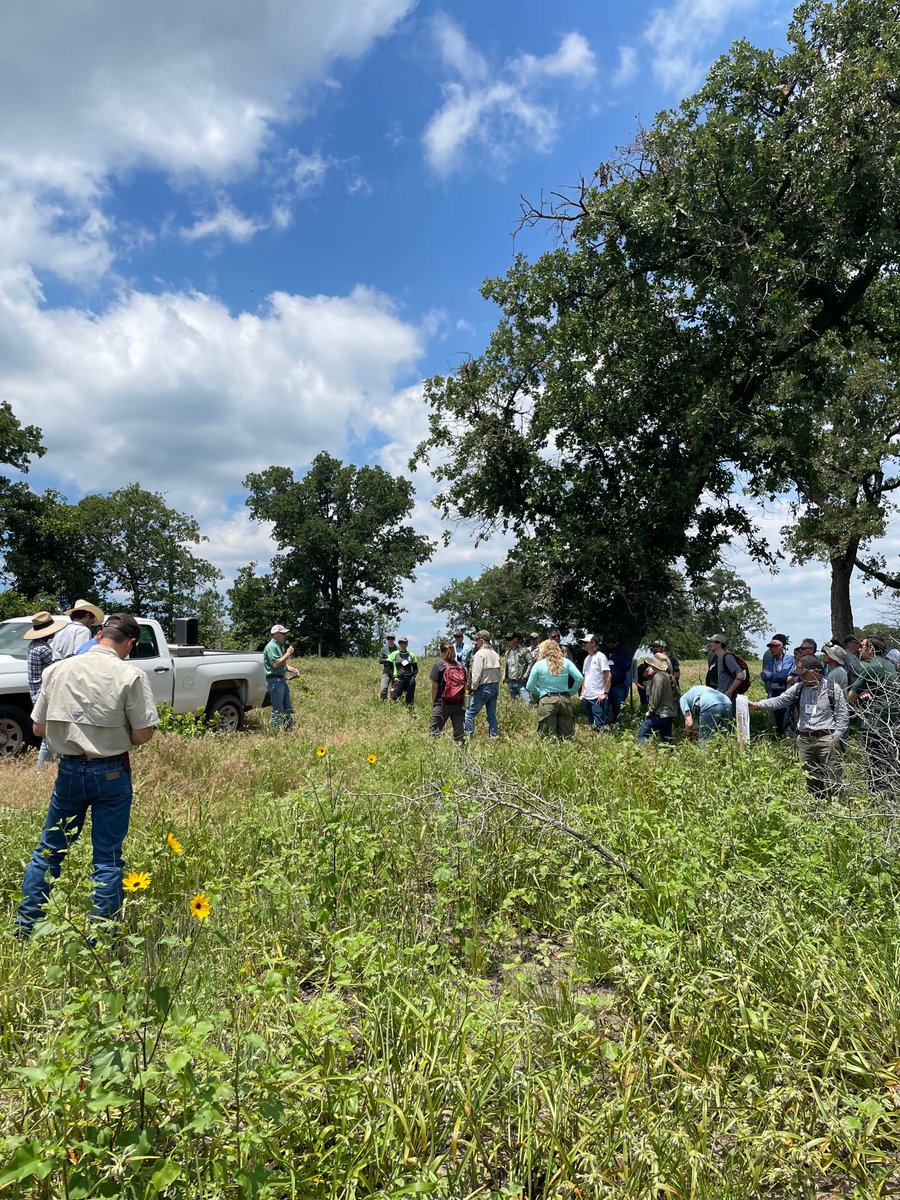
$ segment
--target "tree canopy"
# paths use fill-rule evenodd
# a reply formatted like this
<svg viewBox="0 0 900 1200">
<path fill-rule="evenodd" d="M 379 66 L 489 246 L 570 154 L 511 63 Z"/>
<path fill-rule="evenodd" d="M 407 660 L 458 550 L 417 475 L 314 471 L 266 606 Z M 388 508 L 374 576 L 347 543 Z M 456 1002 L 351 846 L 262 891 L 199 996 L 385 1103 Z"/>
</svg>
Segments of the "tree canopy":
<svg viewBox="0 0 900 1200">
<path fill-rule="evenodd" d="M 797 9 L 783 55 L 739 42 L 712 67 L 705 86 L 676 111 L 664 112 L 634 142 L 553 209 L 527 210 L 526 220 L 554 220 L 564 243 L 532 263 L 519 256 L 505 278 L 487 281 L 483 294 L 499 306 L 502 318 L 484 353 L 425 386 L 431 427 L 414 460 L 435 459 L 442 512 L 473 521 L 480 537 L 510 527 L 519 535 L 518 558 L 542 567 L 554 594 L 553 609 L 639 639 L 667 602 L 668 569 L 681 558 L 693 577 L 715 567 L 722 546 L 738 534 L 761 559 L 767 555 L 734 491 L 737 472 L 752 486 L 820 417 L 822 402 L 810 388 L 783 388 L 784 378 L 807 379 L 826 335 L 851 349 L 857 336 L 878 337 L 867 294 L 897 270 L 899 239 L 900 24 L 890 0 L 849 0 L 842 4 L 808 3 Z"/>
<path fill-rule="evenodd" d="M 323 653 L 337 655 L 353 650 L 370 654 L 380 632 L 382 622 L 399 617 L 403 580 L 413 580 L 415 568 L 431 556 L 433 544 L 404 522 L 413 510 L 413 489 L 409 480 L 393 477 L 379 467 L 346 466 L 325 451 L 315 457 L 307 474 L 298 481 L 289 468 L 276 466 L 249 475 L 243 483 L 250 493 L 246 503 L 255 520 L 272 522 L 277 553 L 272 562 L 271 585 L 281 602 L 282 619 L 308 647 L 321 647 Z"/>
<path fill-rule="evenodd" d="M 485 569 L 478 578 L 451 579 L 445 588 L 428 603 L 436 612 L 447 614 L 450 626 L 463 628 L 471 635 L 476 629 L 485 628 L 497 634 L 510 629 L 525 635 L 533 625 L 541 626 L 552 623 L 546 608 L 546 599 L 540 587 L 534 585 L 521 565 L 513 561 Z"/>
</svg>

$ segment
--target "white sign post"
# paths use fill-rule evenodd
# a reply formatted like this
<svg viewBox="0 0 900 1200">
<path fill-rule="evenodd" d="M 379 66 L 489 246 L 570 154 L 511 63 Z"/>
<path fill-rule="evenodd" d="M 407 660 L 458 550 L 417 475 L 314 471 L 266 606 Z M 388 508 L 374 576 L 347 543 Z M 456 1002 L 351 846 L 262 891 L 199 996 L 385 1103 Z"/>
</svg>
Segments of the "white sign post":
<svg viewBox="0 0 900 1200">
<path fill-rule="evenodd" d="M 736 729 L 739 741 L 744 742 L 749 742 L 750 736 L 750 713 L 747 696 L 743 694 L 736 695 Z"/>
</svg>

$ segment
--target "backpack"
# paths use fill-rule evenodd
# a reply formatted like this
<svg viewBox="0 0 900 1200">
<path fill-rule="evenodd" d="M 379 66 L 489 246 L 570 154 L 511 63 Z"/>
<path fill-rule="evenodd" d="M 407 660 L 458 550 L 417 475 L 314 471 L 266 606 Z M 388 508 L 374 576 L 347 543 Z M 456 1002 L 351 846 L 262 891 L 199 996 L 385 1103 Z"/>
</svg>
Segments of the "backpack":
<svg viewBox="0 0 900 1200">
<path fill-rule="evenodd" d="M 462 702 L 464 698 L 466 679 L 466 673 L 464 667 L 458 663 L 446 663 L 443 674 L 443 683 L 442 702 L 446 704 L 457 704 Z"/>
<path fill-rule="evenodd" d="M 751 676 L 747 661 L 739 655 L 729 651 L 745 675 L 745 679 L 738 684 L 733 694 L 736 695 L 745 693 L 749 690 L 751 682 Z"/>
</svg>

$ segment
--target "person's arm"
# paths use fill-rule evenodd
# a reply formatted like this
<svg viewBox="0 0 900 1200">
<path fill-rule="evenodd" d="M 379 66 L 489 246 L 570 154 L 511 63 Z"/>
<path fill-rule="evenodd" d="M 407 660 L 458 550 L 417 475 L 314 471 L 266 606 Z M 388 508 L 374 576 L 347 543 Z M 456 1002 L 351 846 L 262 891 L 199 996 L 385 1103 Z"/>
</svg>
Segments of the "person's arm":
<svg viewBox="0 0 900 1200">
<path fill-rule="evenodd" d="M 35 737 L 43 738 L 46 733 L 47 699 L 46 693 L 42 688 L 31 714 L 32 718 L 33 730 Z"/>
<path fill-rule="evenodd" d="M 526 687 L 529 693 L 537 698 L 538 696 L 538 682 L 541 673 L 539 668 L 539 664 L 536 660 L 532 667 L 526 682 Z"/>
<path fill-rule="evenodd" d="M 730 657 L 735 669 L 733 681 L 725 693 L 728 698 L 732 699 L 738 687 L 746 679 L 746 673 L 739 665 L 733 656 L 726 655 L 725 666 L 730 673 L 731 669 L 728 665 L 728 658 Z"/>
<path fill-rule="evenodd" d="M 418 661 L 415 656 L 411 656 L 412 660 L 411 667 L 412 665 L 412 677 L 416 679 L 418 672 Z"/>
<path fill-rule="evenodd" d="M 771 711 L 789 708 L 795 702 L 797 694 L 802 687 L 802 683 L 797 683 L 783 693 L 775 697 L 771 697 L 761 701 L 748 701 L 748 706 L 750 710 L 762 709 Z"/>
<path fill-rule="evenodd" d="M 294 650 L 293 646 L 288 646 L 283 654 L 278 659 L 274 661 L 273 665 L 275 668 L 279 668 L 287 662 L 294 654 Z"/>
<path fill-rule="evenodd" d="M 849 726 L 850 714 L 849 706 L 841 688 L 833 685 L 832 703 L 835 723 L 834 738 L 838 741 L 844 741 Z"/>
<path fill-rule="evenodd" d="M 604 694 L 608 696 L 611 689 L 611 671 L 608 669 L 603 672 Z"/>
<path fill-rule="evenodd" d="M 436 705 L 439 686 L 440 676 L 441 673 L 438 668 L 437 664 L 432 669 L 430 677 L 432 685 L 432 705 Z"/>
<path fill-rule="evenodd" d="M 471 665 L 471 677 L 470 688 L 471 692 L 475 692 L 480 685 L 483 668 L 484 656 L 479 650 L 473 657 Z"/>
<path fill-rule="evenodd" d="M 582 673 L 573 662 L 569 660 L 567 667 L 571 683 L 569 690 L 569 695 L 572 696 L 578 692 L 584 681 L 584 677 Z"/>
</svg>

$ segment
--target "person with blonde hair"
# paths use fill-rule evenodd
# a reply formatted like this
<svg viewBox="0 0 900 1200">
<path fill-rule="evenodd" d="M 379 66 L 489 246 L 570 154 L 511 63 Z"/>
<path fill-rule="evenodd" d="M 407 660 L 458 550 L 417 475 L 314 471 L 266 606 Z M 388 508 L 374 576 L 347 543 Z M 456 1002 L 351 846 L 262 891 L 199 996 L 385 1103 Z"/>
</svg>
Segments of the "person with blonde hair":
<svg viewBox="0 0 900 1200">
<path fill-rule="evenodd" d="M 566 658 L 559 643 L 551 637 L 541 643 L 538 657 L 528 677 L 527 690 L 538 699 L 538 713 L 537 732 L 540 737 L 572 738 L 574 732 L 574 716 L 571 699 L 579 690 L 583 681 L 583 675 L 573 662 Z"/>
</svg>

